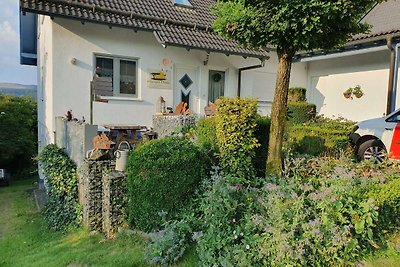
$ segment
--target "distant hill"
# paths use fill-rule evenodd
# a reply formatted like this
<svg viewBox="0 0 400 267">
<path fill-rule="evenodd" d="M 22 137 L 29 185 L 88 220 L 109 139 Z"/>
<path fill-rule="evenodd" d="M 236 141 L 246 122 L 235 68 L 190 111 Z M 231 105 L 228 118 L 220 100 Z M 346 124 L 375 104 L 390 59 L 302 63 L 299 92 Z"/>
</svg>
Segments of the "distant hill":
<svg viewBox="0 0 400 267">
<path fill-rule="evenodd" d="M 23 96 L 25 95 L 30 96 L 36 100 L 37 96 L 37 86 L 35 85 L 26 85 L 11 83 L 0 83 L 0 94 L 5 94 L 19 96 Z"/>
</svg>

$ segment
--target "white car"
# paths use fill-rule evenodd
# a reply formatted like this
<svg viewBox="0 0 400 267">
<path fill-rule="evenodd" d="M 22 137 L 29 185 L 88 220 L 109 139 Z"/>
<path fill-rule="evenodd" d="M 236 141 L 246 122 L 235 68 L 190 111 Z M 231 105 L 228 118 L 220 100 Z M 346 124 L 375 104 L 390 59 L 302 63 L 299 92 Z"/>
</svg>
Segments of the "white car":
<svg viewBox="0 0 400 267">
<path fill-rule="evenodd" d="M 350 136 L 351 143 L 352 143 L 359 158 L 363 160 L 366 159 L 382 162 L 387 157 L 400 160 L 400 108 L 392 113 L 382 118 L 378 118 L 359 122 L 355 127 L 355 131 Z"/>
</svg>

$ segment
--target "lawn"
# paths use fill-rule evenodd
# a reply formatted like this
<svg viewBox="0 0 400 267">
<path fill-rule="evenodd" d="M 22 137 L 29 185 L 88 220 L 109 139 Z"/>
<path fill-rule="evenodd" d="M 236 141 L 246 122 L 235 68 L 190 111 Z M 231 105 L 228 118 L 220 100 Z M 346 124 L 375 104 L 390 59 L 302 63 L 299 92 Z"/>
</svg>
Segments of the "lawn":
<svg viewBox="0 0 400 267">
<path fill-rule="evenodd" d="M 40 214 L 37 210 L 33 194 L 34 185 L 32 181 L 18 181 L 7 187 L 0 187 L 0 266 L 58 266 L 148 266 L 144 260 L 145 240 L 137 236 L 121 235 L 113 240 L 107 240 L 100 234 L 91 234 L 84 230 L 80 229 L 64 234 L 48 230 Z M 192 253 L 176 266 L 196 266 L 196 256 Z"/>
</svg>

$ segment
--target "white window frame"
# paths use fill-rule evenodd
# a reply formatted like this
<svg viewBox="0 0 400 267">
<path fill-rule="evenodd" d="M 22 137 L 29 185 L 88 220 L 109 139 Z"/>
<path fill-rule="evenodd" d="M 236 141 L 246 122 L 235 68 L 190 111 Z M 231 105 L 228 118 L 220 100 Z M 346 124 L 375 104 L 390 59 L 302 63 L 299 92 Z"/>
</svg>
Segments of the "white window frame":
<svg viewBox="0 0 400 267">
<path fill-rule="evenodd" d="M 97 57 L 111 59 L 113 60 L 113 96 L 101 96 L 105 99 L 116 100 L 140 100 L 139 71 L 139 58 L 121 56 L 105 54 L 95 53 L 93 58 L 94 64 L 93 74 L 95 74 L 96 68 L 96 61 Z M 123 60 L 136 62 L 136 74 L 135 87 L 136 91 L 135 94 L 124 94 L 120 93 L 120 61 Z"/>
</svg>

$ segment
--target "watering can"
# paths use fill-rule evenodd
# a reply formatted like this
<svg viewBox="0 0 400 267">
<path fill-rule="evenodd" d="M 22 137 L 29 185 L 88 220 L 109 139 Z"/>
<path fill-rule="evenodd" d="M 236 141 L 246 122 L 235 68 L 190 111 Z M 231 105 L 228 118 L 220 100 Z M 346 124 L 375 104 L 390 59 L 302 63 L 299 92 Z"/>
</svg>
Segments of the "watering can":
<svg viewBox="0 0 400 267">
<path fill-rule="evenodd" d="M 115 159 L 116 157 L 116 163 L 115 170 L 118 171 L 125 171 L 128 159 L 129 151 L 130 153 L 131 148 L 130 144 L 126 141 L 122 141 L 119 145 L 117 150 L 114 153 Z"/>
</svg>

